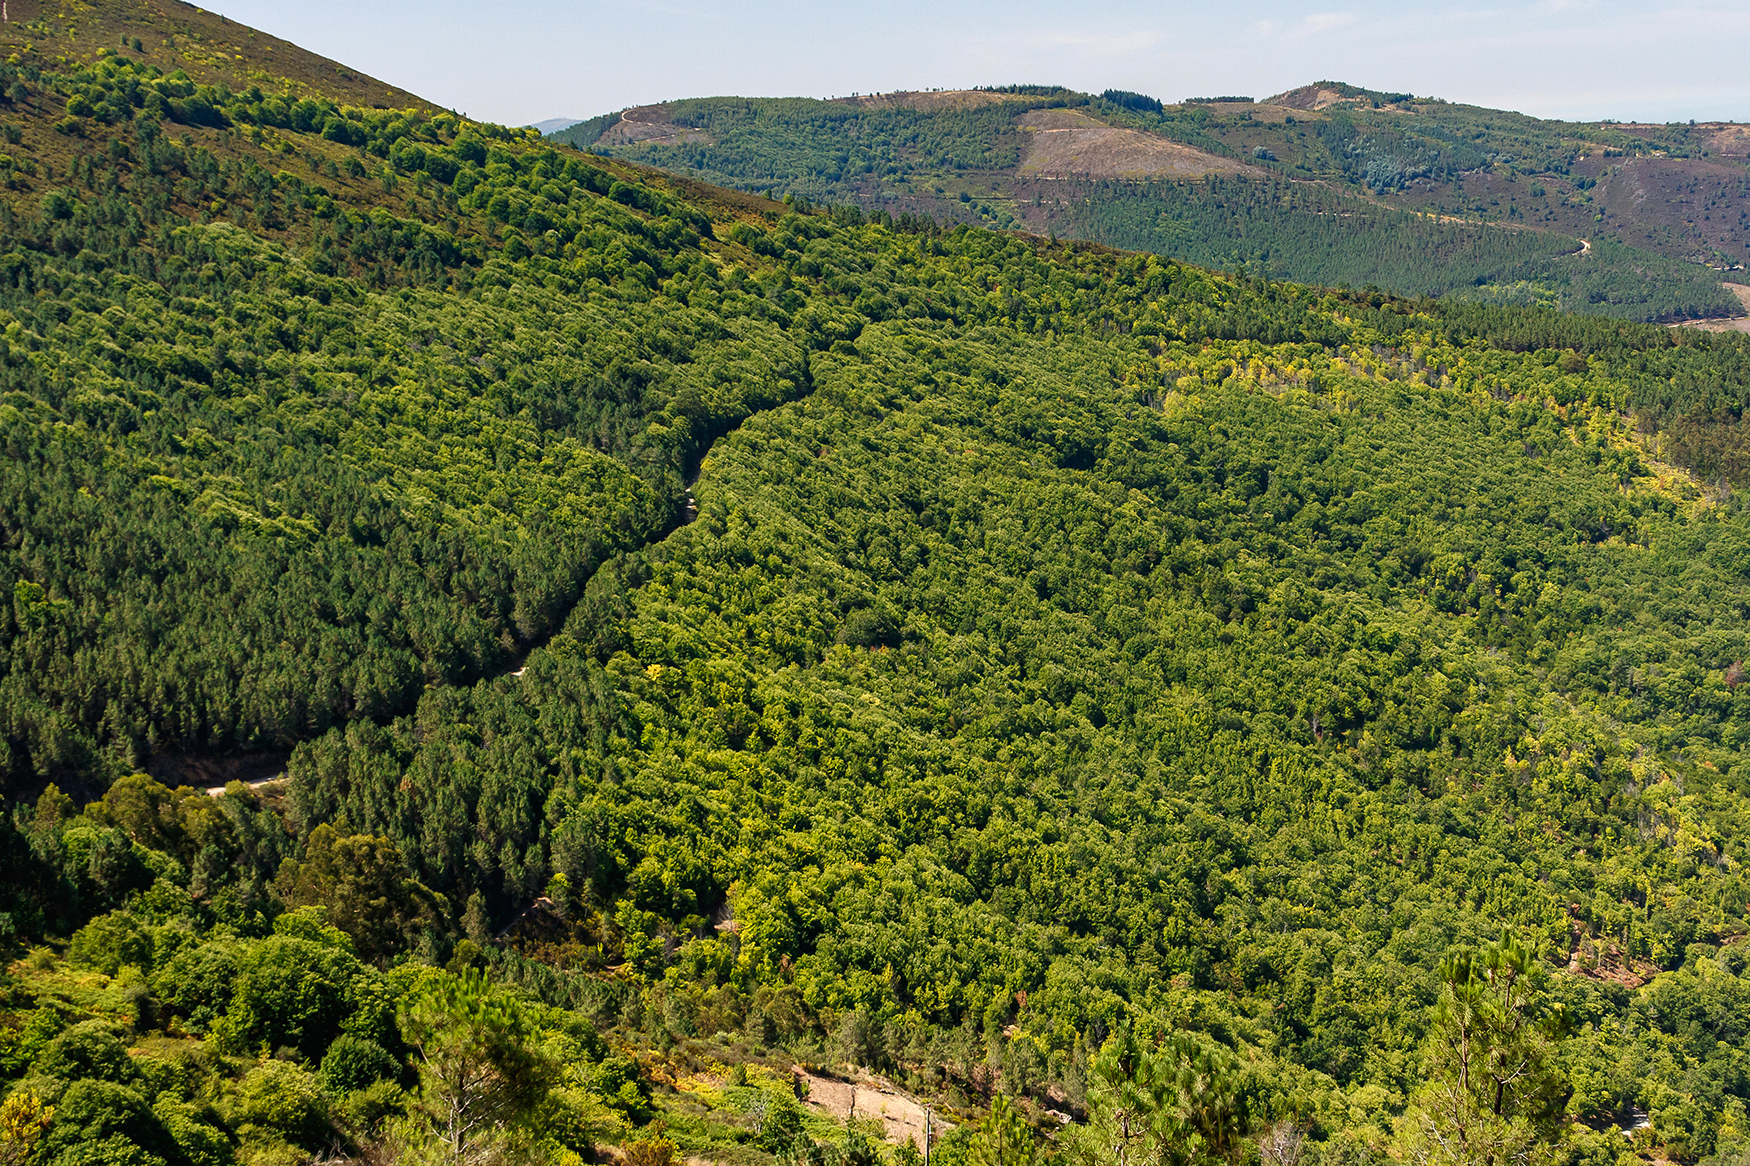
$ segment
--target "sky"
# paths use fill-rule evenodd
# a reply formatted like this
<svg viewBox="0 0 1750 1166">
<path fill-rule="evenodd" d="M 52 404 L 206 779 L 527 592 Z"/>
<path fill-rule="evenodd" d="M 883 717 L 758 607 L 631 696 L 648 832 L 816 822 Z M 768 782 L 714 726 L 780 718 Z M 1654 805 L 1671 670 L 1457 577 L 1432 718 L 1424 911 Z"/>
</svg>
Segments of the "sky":
<svg viewBox="0 0 1750 1166">
<path fill-rule="evenodd" d="M 518 125 L 561 116 L 582 117 L 680 97 L 717 95 L 825 97 L 909 89 L 1048 82 L 1087 92 L 1119 87 L 1172 101 L 1189 96 L 1244 95 L 1259 99 L 1321 78 L 1569 120 L 1750 120 L 1750 1 L 1669 3 L 1619 0 L 1525 0 L 1520 3 L 1316 0 L 1313 4 L 1115 0 L 974 2 L 887 0 L 879 5 L 689 0 L 496 0 L 349 0 L 218 0 L 208 7 L 478 119 Z"/>
</svg>

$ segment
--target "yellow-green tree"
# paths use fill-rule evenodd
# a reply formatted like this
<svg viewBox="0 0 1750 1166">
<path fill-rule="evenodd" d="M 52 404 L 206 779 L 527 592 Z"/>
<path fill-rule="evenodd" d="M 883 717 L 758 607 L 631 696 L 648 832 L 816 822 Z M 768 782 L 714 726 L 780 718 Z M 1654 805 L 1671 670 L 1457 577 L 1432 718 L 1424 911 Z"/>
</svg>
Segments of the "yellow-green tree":
<svg viewBox="0 0 1750 1166">
<path fill-rule="evenodd" d="M 34 1092 L 22 1090 L 8 1097 L 0 1106 L 0 1166 L 21 1166 L 30 1159 L 52 1122 L 55 1112 L 54 1107 L 44 1105 Z"/>
</svg>

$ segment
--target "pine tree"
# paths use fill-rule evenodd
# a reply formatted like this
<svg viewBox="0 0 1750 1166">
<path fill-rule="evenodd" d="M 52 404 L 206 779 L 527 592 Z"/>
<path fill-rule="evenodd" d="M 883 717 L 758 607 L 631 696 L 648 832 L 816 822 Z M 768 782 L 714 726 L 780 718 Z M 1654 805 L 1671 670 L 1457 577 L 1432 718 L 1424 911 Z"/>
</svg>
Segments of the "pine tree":
<svg viewBox="0 0 1750 1166">
<path fill-rule="evenodd" d="M 1534 1161 L 1553 1144 L 1568 1089 L 1555 1064 L 1554 1047 L 1565 1020 L 1558 1004 L 1545 1007 L 1532 979 L 1537 965 L 1529 947 L 1504 930 L 1500 940 L 1475 951 L 1449 955 L 1441 967 L 1442 988 L 1428 1050 L 1428 1085 L 1417 1095 L 1409 1156 L 1415 1163 L 1495 1166 Z"/>
</svg>

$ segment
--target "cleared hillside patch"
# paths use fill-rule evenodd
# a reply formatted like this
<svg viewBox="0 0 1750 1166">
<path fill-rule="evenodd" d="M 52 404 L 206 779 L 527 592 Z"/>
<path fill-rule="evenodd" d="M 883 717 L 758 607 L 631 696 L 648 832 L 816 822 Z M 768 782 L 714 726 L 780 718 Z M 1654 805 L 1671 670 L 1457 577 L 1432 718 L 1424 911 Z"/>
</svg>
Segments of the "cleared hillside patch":
<svg viewBox="0 0 1750 1166">
<path fill-rule="evenodd" d="M 1077 111 L 1068 109 L 1045 109 L 1028 112 L 1020 120 L 1026 143 L 1020 173 L 1044 176 L 1084 176 L 1094 178 L 1151 178 L 1196 179 L 1218 174 L 1264 176 L 1264 171 L 1141 131 L 1109 126 Z"/>
<path fill-rule="evenodd" d="M 640 144 L 671 145 L 686 143 L 709 144 L 712 140 L 709 134 L 693 128 L 674 124 L 670 107 L 662 105 L 629 108 L 621 114 L 618 122 L 601 134 L 597 144 L 606 147 Z"/>
<path fill-rule="evenodd" d="M 1712 332 L 1733 332 L 1750 333 L 1750 287 L 1738 284 L 1722 283 L 1722 288 L 1743 303 L 1746 314 L 1732 317 L 1680 322 L 1673 327 L 1690 327 Z"/>
</svg>

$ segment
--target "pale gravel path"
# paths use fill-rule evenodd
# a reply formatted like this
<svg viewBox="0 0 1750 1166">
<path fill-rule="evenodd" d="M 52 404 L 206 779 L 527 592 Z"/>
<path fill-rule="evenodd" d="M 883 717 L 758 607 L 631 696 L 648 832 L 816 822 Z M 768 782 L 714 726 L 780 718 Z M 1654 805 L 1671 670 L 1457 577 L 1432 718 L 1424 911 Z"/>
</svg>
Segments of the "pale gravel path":
<svg viewBox="0 0 1750 1166">
<path fill-rule="evenodd" d="M 922 1151 L 925 1126 L 925 1105 L 884 1078 L 866 1075 L 851 1083 L 817 1076 L 796 1065 L 792 1070 L 794 1075 L 807 1083 L 808 1095 L 804 1104 L 840 1122 L 850 1117 L 881 1120 L 888 1142 L 910 1141 Z M 954 1127 L 944 1120 L 938 1108 L 930 1122 L 932 1137 L 937 1140 Z"/>
</svg>

